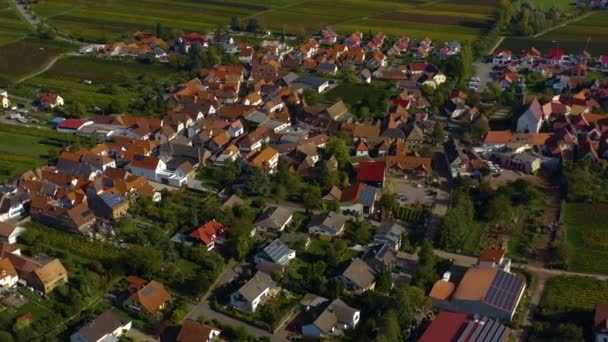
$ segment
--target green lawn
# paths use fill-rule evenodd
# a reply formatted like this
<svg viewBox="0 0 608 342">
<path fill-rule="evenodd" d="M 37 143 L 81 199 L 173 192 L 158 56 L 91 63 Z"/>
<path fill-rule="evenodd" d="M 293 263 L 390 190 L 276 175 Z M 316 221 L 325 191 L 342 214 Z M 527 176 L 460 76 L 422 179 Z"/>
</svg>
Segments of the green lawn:
<svg viewBox="0 0 608 342">
<path fill-rule="evenodd" d="M 569 270 L 583 272 L 599 273 L 608 274 L 608 265 L 604 262 L 608 257 L 608 229 L 606 225 L 608 221 L 608 204 L 566 203 L 562 207 L 561 221 L 566 231 L 566 242 L 570 247 L 572 251 L 568 264 Z"/>
<path fill-rule="evenodd" d="M 18 40 L 31 33 L 31 28 L 19 15 L 14 7 L 10 5 L 9 0 L 0 0 L 0 47 L 10 42 Z"/>
</svg>

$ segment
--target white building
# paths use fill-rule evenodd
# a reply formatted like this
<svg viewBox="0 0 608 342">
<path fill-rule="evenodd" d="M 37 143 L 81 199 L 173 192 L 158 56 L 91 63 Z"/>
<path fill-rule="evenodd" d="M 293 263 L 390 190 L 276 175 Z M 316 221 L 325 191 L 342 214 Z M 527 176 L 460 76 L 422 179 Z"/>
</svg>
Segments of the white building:
<svg viewBox="0 0 608 342">
<path fill-rule="evenodd" d="M 125 320 L 113 314 L 111 310 L 106 311 L 84 326 L 75 333 L 71 335 L 70 340 L 72 342 L 105 342 L 118 341 L 118 338 L 131 329 L 132 325 L 132 321 Z"/>
<path fill-rule="evenodd" d="M 266 273 L 258 271 L 257 273 L 238 290 L 230 295 L 230 304 L 235 307 L 244 309 L 251 312 L 255 312 L 259 305 L 263 304 L 264 301 L 272 296 L 272 290 L 276 288 L 276 285 L 272 279 L 271 276 Z"/>
</svg>

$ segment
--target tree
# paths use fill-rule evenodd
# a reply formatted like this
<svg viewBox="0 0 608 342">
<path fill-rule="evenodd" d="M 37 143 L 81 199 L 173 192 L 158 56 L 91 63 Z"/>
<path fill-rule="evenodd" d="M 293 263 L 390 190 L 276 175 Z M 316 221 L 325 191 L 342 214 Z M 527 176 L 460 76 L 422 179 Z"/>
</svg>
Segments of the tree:
<svg viewBox="0 0 608 342">
<path fill-rule="evenodd" d="M 426 239 L 422 245 L 418 253 L 419 261 L 418 266 L 416 272 L 414 276 L 414 283 L 421 288 L 430 289 L 435 282 L 438 278 L 436 267 L 438 260 L 437 256 L 434 253 L 432 245 Z"/>
<path fill-rule="evenodd" d="M 247 31 L 250 32 L 254 33 L 258 31 L 260 27 L 259 28 L 259 23 L 257 18 L 250 18 L 248 21 L 247 27 Z"/>
<path fill-rule="evenodd" d="M 502 222 L 506 221 L 512 216 L 513 209 L 510 198 L 507 194 L 500 193 L 490 200 L 485 211 L 486 219 L 491 221 Z"/>
<path fill-rule="evenodd" d="M 458 251 L 463 245 L 471 225 L 473 224 L 474 209 L 472 201 L 466 193 L 460 192 L 456 192 L 454 196 L 454 206 L 449 209 L 441 224 L 440 231 L 440 246 L 448 250 Z"/>
<path fill-rule="evenodd" d="M 121 114 L 126 112 L 128 107 L 128 106 L 125 100 L 121 98 L 114 96 L 108 108 L 108 112 L 110 113 Z"/>
<path fill-rule="evenodd" d="M 391 290 L 393 282 L 392 281 L 392 276 L 391 271 L 387 266 L 383 266 L 381 272 L 378 274 L 375 289 L 380 292 L 384 293 L 388 293 Z"/>
<path fill-rule="evenodd" d="M 511 21 L 515 11 L 511 0 L 500 0 L 498 4 L 498 25 L 504 27 L 510 24 Z"/>
<path fill-rule="evenodd" d="M 132 273 L 138 274 L 150 279 L 155 277 L 161 269 L 163 260 L 160 252 L 157 248 L 140 246 L 136 245 L 128 250 L 125 254 L 125 263 L 129 268 Z"/>
<path fill-rule="evenodd" d="M 231 18 L 231 22 L 230 26 L 231 30 L 236 31 L 240 31 L 240 21 L 239 17 L 235 16 L 232 16 Z"/>
<path fill-rule="evenodd" d="M 435 143 L 444 141 L 446 137 L 447 136 L 442 124 L 438 122 L 434 125 L 433 129 L 432 134 Z"/>
<path fill-rule="evenodd" d="M 86 113 L 86 106 L 84 103 L 77 101 L 73 101 L 70 106 L 69 114 L 73 117 L 79 118 L 84 116 Z"/>
<path fill-rule="evenodd" d="M 14 340 L 13 336 L 8 332 L 6 331 L 0 331 L 0 341 L 7 342 L 13 342 Z"/>
<path fill-rule="evenodd" d="M 353 233 L 353 240 L 357 243 L 364 245 L 368 243 L 371 237 L 370 231 L 371 225 L 368 221 L 362 221 L 355 223 L 355 229 Z"/>
<path fill-rule="evenodd" d="M 325 150 L 327 156 L 334 156 L 338 162 L 342 165 L 346 162 L 349 156 L 349 149 L 344 139 L 337 137 L 333 136 L 328 139 Z"/>
<path fill-rule="evenodd" d="M 389 217 L 389 213 L 391 213 L 400 206 L 397 198 L 397 194 L 388 192 L 384 192 L 381 197 L 378 203 L 379 208 L 381 209 L 382 215 L 385 219 Z"/>
<path fill-rule="evenodd" d="M 391 296 L 393 300 L 393 306 L 397 314 L 401 328 L 404 330 L 409 326 L 416 322 L 416 314 L 430 310 L 431 304 L 430 299 L 425 296 L 425 292 L 420 288 L 412 286 L 401 286 L 396 289 L 395 295 Z"/>
<path fill-rule="evenodd" d="M 381 333 L 376 339 L 376 341 L 402 341 L 401 332 L 401 328 L 399 322 L 399 318 L 396 311 L 392 309 L 389 309 L 382 319 L 381 324 Z"/>
<path fill-rule="evenodd" d="M 310 209 L 314 209 L 319 207 L 321 203 L 322 196 L 321 195 L 321 191 L 319 187 L 320 186 L 312 185 L 308 187 L 308 189 L 303 192 L 302 196 L 302 200 L 305 206 Z"/>
</svg>

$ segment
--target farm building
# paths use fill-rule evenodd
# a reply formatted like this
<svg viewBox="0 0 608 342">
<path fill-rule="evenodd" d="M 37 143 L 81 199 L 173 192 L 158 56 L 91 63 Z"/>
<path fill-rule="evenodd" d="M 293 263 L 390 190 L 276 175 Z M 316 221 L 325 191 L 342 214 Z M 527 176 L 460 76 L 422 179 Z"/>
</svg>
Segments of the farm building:
<svg viewBox="0 0 608 342">
<path fill-rule="evenodd" d="M 526 282 L 515 275 L 496 268 L 481 268 L 475 267 L 467 270 L 463 278 L 457 286 L 448 279 L 443 279 L 436 282 L 429 295 L 433 301 L 433 305 L 444 310 L 484 315 L 493 318 L 511 320 L 525 290 Z"/>
<path fill-rule="evenodd" d="M 477 315 L 471 316 L 461 313 L 443 311 L 438 314 L 425 331 L 418 341 L 423 342 L 448 341 L 461 341 L 466 342 L 470 341 L 489 342 L 502 342 L 507 341 L 510 332 L 509 328 L 499 322 L 487 317 L 481 317 Z"/>
</svg>

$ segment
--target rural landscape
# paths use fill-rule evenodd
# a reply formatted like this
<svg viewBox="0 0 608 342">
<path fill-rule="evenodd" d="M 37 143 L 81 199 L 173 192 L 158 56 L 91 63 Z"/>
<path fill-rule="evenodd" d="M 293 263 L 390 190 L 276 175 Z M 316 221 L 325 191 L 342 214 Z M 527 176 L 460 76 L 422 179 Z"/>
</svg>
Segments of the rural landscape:
<svg viewBox="0 0 608 342">
<path fill-rule="evenodd" d="M 0 0 L 0 341 L 176 341 L 284 341 L 409 342 L 606 341 L 608 337 L 608 107 L 608 2 L 600 0 L 203 0 Z"/>
</svg>

